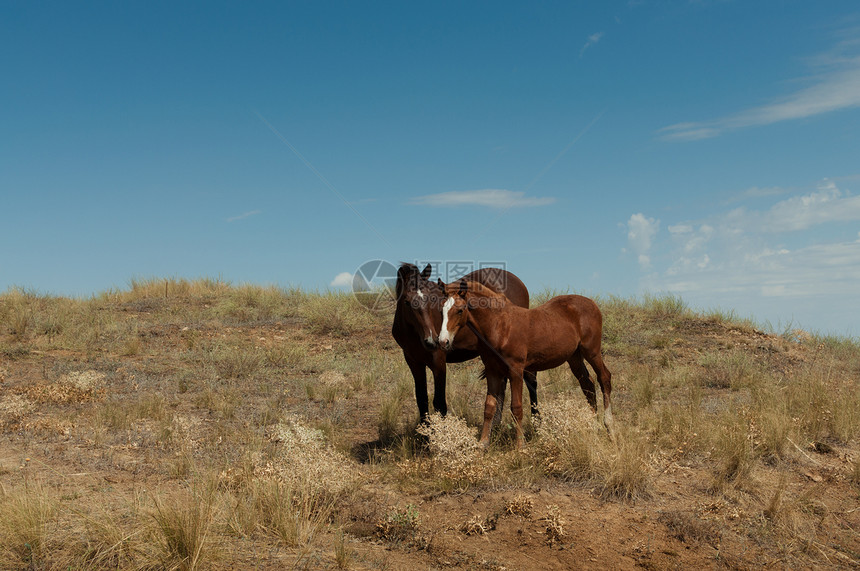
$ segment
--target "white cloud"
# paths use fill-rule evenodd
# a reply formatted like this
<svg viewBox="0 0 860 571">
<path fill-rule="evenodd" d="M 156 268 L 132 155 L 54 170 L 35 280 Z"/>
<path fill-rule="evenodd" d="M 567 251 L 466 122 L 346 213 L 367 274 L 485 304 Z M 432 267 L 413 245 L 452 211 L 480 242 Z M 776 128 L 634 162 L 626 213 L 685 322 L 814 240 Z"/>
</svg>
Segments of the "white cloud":
<svg viewBox="0 0 860 571">
<path fill-rule="evenodd" d="M 261 214 L 262 210 L 252 210 L 254 211 L 249 211 L 239 215 L 227 218 L 227 222 L 232 222 L 248 218 L 256 215 Z"/>
<path fill-rule="evenodd" d="M 454 191 L 422 196 L 412 199 L 409 204 L 438 207 L 475 206 L 480 206 L 501 209 L 516 207 L 527 207 L 548 205 L 556 202 L 554 197 L 527 197 L 524 192 L 496 189 L 483 189 L 485 190 Z"/>
<path fill-rule="evenodd" d="M 803 230 L 819 224 L 860 220 L 860 196 L 851 196 L 839 190 L 833 181 L 825 180 L 818 187 L 817 191 L 812 193 L 787 199 L 776 204 L 767 213 L 764 218 L 764 229 L 773 232 L 779 232 Z"/>
<path fill-rule="evenodd" d="M 854 308 L 860 311 L 860 300 L 856 293 L 860 277 L 860 233 L 845 234 L 845 222 L 860 221 L 860 198 L 838 188 L 834 182 L 825 178 L 814 191 L 789 197 L 761 210 L 742 208 L 713 212 L 707 219 L 696 221 L 678 221 L 668 225 L 670 240 L 657 242 L 654 238 L 659 223 L 635 213 L 627 224 L 630 249 L 647 258 L 652 267 L 639 261 L 642 270 L 639 286 L 644 290 L 681 292 L 688 302 L 703 308 L 722 306 L 769 320 L 774 324 L 800 319 L 802 323 L 840 333 L 848 331 L 860 332 L 851 317 Z M 833 223 L 843 223 L 841 230 Z"/>
<path fill-rule="evenodd" d="M 603 32 L 597 32 L 589 36 L 586 42 L 580 50 L 579 57 L 582 58 L 586 50 L 596 44 L 600 41 L 604 34 Z"/>
<path fill-rule="evenodd" d="M 651 262 L 649 252 L 652 246 L 652 242 L 659 229 L 659 220 L 645 217 L 642 213 L 632 214 L 627 223 L 628 233 L 628 242 L 632 250 L 638 254 L 638 261 L 641 267 L 646 268 L 650 266 Z"/>
<path fill-rule="evenodd" d="M 857 285 L 860 281 L 860 241 L 810 245 L 794 250 L 764 248 L 740 257 L 726 256 L 720 252 L 721 259 L 715 264 L 693 265 L 676 262 L 673 272 L 667 272 L 668 279 L 660 280 L 662 288 L 671 291 L 685 291 L 708 295 L 732 292 L 740 296 L 757 295 L 792 297 L 796 299 L 833 296 L 856 296 Z"/>
<path fill-rule="evenodd" d="M 749 127 L 768 125 L 784 121 L 800 119 L 860 106 L 860 55 L 856 54 L 860 42 L 846 41 L 838 45 L 833 52 L 815 58 L 815 68 L 806 80 L 807 86 L 781 97 L 777 97 L 770 103 L 745 110 L 713 120 L 700 122 L 684 122 L 667 126 L 657 132 L 666 140 L 689 141 L 715 137 L 726 132 Z"/>
<path fill-rule="evenodd" d="M 353 282 L 353 274 L 349 272 L 342 272 L 337 274 L 330 284 L 331 287 L 350 287 Z"/>
</svg>

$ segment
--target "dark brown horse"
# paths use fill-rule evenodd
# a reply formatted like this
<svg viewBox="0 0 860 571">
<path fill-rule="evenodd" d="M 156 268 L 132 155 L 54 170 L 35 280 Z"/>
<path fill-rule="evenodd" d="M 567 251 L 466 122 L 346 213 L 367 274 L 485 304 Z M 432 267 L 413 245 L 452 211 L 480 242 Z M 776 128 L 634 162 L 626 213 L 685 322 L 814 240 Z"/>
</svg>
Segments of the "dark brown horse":
<svg viewBox="0 0 860 571">
<path fill-rule="evenodd" d="M 513 304 L 503 296 L 478 283 L 463 280 L 446 286 L 439 281 L 447 296 L 442 308 L 442 324 L 438 344 L 447 351 L 456 345 L 458 338 L 473 329 L 485 341 L 478 346 L 485 367 L 488 386 L 481 441 L 484 445 L 488 444 L 493 419 L 507 378 L 511 381 L 511 409 L 517 424 L 517 446 L 522 446 L 522 390 L 524 369 L 539 371 L 557 367 L 567 362 L 580 385 L 592 409 L 596 412 L 596 393 L 584 361 L 588 362 L 594 370 L 603 395 L 604 423 L 610 434 L 612 428 L 611 395 L 611 374 L 603 362 L 601 350 L 602 314 L 592 299 L 576 295 L 557 296 L 537 308 L 527 309 Z"/>
<path fill-rule="evenodd" d="M 392 335 L 401 348 L 414 379 L 416 399 L 422 422 L 426 420 L 429 410 L 426 369 L 430 367 L 434 380 L 433 406 L 435 410 L 443 415 L 447 414 L 446 387 L 446 364 L 467 361 L 478 356 L 479 341 L 471 331 L 464 331 L 446 351 L 439 349 L 437 339 L 442 319 L 441 304 L 446 295 L 437 283 L 429 281 L 432 268 L 429 264 L 421 272 L 416 265 L 403 263 L 397 271 L 396 292 L 397 301 L 392 329 Z M 529 295 L 526 286 L 514 274 L 498 268 L 483 268 L 466 275 L 465 279 L 481 284 L 491 291 L 506 295 L 514 305 L 524 307 L 529 306 Z M 533 373 L 525 372 L 525 382 L 529 391 L 533 414 L 537 413 L 536 379 Z"/>
</svg>

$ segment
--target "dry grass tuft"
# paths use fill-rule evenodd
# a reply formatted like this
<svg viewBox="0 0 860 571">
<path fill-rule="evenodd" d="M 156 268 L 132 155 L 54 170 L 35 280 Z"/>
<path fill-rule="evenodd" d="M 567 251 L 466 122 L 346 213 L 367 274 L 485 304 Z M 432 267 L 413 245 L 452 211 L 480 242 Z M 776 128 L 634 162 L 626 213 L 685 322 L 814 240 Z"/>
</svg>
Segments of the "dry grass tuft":
<svg viewBox="0 0 860 571">
<path fill-rule="evenodd" d="M 753 443 L 753 437 L 750 431 L 749 421 L 737 413 L 725 412 L 720 423 L 715 425 L 711 434 L 712 444 L 712 458 L 715 462 L 711 490 L 720 491 L 731 485 L 741 489 L 745 489 L 751 486 L 751 478 L 758 456 Z"/>
<path fill-rule="evenodd" d="M 602 496 L 608 498 L 629 499 L 648 496 L 651 471 L 648 461 L 650 445 L 643 435 L 622 425 L 611 440 L 597 421 L 595 415 L 580 399 L 566 398 L 542 405 L 541 421 L 536 424 L 536 437 L 528 452 L 547 475 L 574 482 L 597 484 Z"/>
<path fill-rule="evenodd" d="M 658 317 L 665 318 L 673 318 L 682 317 L 690 314 L 689 307 L 680 296 L 672 294 L 667 293 L 659 295 L 644 294 L 641 306 L 648 312 Z"/>
<path fill-rule="evenodd" d="M 354 560 L 353 552 L 348 548 L 345 539 L 345 534 L 341 531 L 337 537 L 334 550 L 335 562 L 338 569 L 348 569 L 352 564 Z"/>
<path fill-rule="evenodd" d="M 379 538 L 392 543 L 399 543 L 408 541 L 414 539 L 417 535 L 420 527 L 419 520 L 419 513 L 417 507 L 412 504 L 408 504 L 403 508 L 393 508 L 389 512 L 376 526 L 376 534 Z"/>
<path fill-rule="evenodd" d="M 547 474 L 553 476 L 572 481 L 583 481 L 594 477 L 597 473 L 597 466 L 608 453 L 608 441 L 597 424 L 594 414 L 586 405 L 578 400 L 568 398 L 542 404 L 540 421 L 535 423 L 536 436 L 529 451 Z"/>
<path fill-rule="evenodd" d="M 650 496 L 651 487 L 651 479 L 653 471 L 648 461 L 651 447 L 646 438 L 636 431 L 628 429 L 623 426 L 615 435 L 611 453 L 599 468 L 601 483 L 601 496 L 605 498 L 615 498 L 623 500 L 631 500 Z"/>
<path fill-rule="evenodd" d="M 244 347 L 220 345 L 214 347 L 209 354 L 209 358 L 221 378 L 230 379 L 245 379 L 253 377 L 261 368 L 266 357 L 262 351 L 252 347 Z"/>
<path fill-rule="evenodd" d="M 99 506 L 92 514 L 75 514 L 81 529 L 76 531 L 79 538 L 78 543 L 72 545 L 71 562 L 67 568 L 100 569 L 118 569 L 135 568 L 135 562 L 145 558 L 145 547 L 150 539 L 145 535 L 151 531 L 141 519 L 141 514 L 138 510 L 117 515 L 115 506 Z"/>
<path fill-rule="evenodd" d="M 288 547 L 300 547 L 309 544 L 331 518 L 335 510 L 335 499 L 331 496 L 322 495 L 312 489 L 301 487 L 275 479 L 260 478 L 242 492 L 246 497 L 241 500 L 250 501 L 250 509 L 246 515 L 247 519 L 243 524 L 244 532 L 251 532 L 255 529 L 260 529 L 278 538 Z"/>
<path fill-rule="evenodd" d="M 208 567 L 207 563 L 213 551 L 211 536 L 217 513 L 217 499 L 215 481 L 211 480 L 203 484 L 202 488 L 194 487 L 190 490 L 177 494 L 155 496 L 152 516 L 156 523 L 156 543 L 160 549 L 162 558 L 166 567 L 191 571 Z"/>
<path fill-rule="evenodd" d="M 399 382 L 383 397 L 380 408 L 377 428 L 380 441 L 384 443 L 389 444 L 395 441 L 401 429 L 401 418 L 403 409 L 409 395 L 410 389 L 409 385 L 405 382 Z"/>
<path fill-rule="evenodd" d="M 716 352 L 708 352 L 699 359 L 699 363 L 704 369 L 702 381 L 705 386 L 712 388 L 732 389 L 737 390 L 754 382 L 760 372 L 751 356 L 747 352 L 736 350 L 728 351 L 723 350 Z"/>
<path fill-rule="evenodd" d="M 300 308 L 300 314 L 305 320 L 308 328 L 312 333 L 343 337 L 372 327 L 374 321 L 372 315 L 350 294 L 329 293 L 320 294 L 307 298 Z"/>
<path fill-rule="evenodd" d="M 274 367 L 297 369 L 301 367 L 307 357 L 307 347 L 296 343 L 281 343 L 265 351 L 265 357 L 267 362 Z"/>
<path fill-rule="evenodd" d="M 694 513 L 673 510 L 661 513 L 657 520 L 668 527 L 673 536 L 683 542 L 695 546 L 702 542 L 715 547 L 719 544 L 721 533 L 714 523 L 697 517 Z"/>
<path fill-rule="evenodd" d="M 0 486 L 0 562 L 4 568 L 12 568 L 23 567 L 36 569 L 42 567 L 51 536 L 50 524 L 55 520 L 58 510 L 58 503 L 50 493 L 38 482 L 25 481 L 23 485 L 7 490 Z"/>
</svg>

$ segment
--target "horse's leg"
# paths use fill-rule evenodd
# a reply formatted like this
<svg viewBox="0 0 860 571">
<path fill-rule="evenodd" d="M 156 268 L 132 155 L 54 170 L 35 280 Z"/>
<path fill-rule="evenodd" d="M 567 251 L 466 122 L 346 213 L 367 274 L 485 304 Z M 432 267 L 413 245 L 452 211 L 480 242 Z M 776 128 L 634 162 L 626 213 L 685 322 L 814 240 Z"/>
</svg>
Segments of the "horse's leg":
<svg viewBox="0 0 860 571">
<path fill-rule="evenodd" d="M 487 373 L 487 394 L 485 403 L 484 420 L 480 439 L 480 443 L 485 447 L 489 446 L 489 442 L 494 418 L 496 414 L 496 410 L 501 408 L 500 403 L 500 397 L 503 399 L 502 392 L 504 386 L 505 380 L 503 376 L 493 373 Z"/>
<path fill-rule="evenodd" d="M 591 379 L 582 357 L 581 351 L 578 348 L 568 363 L 569 367 L 574 375 L 578 380 L 588 403 L 594 412 L 597 412 L 596 403 L 596 399 L 595 386 Z"/>
<path fill-rule="evenodd" d="M 537 390 L 537 386 L 536 373 L 532 371 L 525 371 L 523 374 L 525 384 L 528 391 L 531 405 L 531 413 L 533 418 L 539 416 Z"/>
<path fill-rule="evenodd" d="M 523 414 L 523 408 L 522 404 L 523 396 L 523 369 L 511 370 L 511 410 L 514 417 L 516 427 L 516 448 L 521 450 L 524 439 L 522 424 Z"/>
<path fill-rule="evenodd" d="M 446 385 L 446 372 L 447 366 L 445 353 L 440 350 L 434 353 L 432 370 L 434 381 L 434 389 L 433 404 L 435 411 L 439 413 L 443 416 L 447 416 Z"/>
<path fill-rule="evenodd" d="M 599 348 L 585 351 L 585 358 L 594 370 L 603 395 L 604 417 L 604 425 L 611 436 L 614 422 L 611 407 L 611 374 L 604 362 Z"/>
<path fill-rule="evenodd" d="M 415 393 L 416 400 L 420 415 L 420 422 L 425 423 L 429 414 L 426 369 L 425 364 L 413 361 L 406 360 L 414 379 Z"/>
<path fill-rule="evenodd" d="M 498 427 L 501 423 L 506 395 L 506 391 L 508 380 L 507 378 L 502 378 L 501 382 L 498 388 L 498 394 L 496 395 L 497 403 L 496 411 L 492 423 L 493 427 Z"/>
</svg>

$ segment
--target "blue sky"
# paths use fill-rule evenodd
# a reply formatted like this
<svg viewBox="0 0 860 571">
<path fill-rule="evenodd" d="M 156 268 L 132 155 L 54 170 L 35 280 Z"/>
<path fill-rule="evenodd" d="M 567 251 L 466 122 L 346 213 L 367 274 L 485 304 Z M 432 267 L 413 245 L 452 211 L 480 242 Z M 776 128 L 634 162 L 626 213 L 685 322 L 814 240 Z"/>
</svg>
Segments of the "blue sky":
<svg viewBox="0 0 860 571">
<path fill-rule="evenodd" d="M 0 1 L 0 291 L 16 285 L 52 294 L 81 295 L 127 286 L 131 277 L 220 277 L 232 281 L 335 289 L 366 260 L 437 262 L 503 263 L 533 290 L 549 287 L 593 294 L 677 293 L 698 309 L 722 308 L 781 327 L 788 324 L 826 333 L 858 335 L 860 264 L 860 7 L 849 1 L 640 1 L 611 2 L 476 2 L 68 3 Z"/>
</svg>

